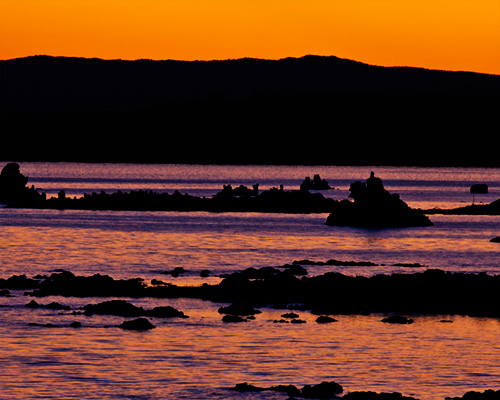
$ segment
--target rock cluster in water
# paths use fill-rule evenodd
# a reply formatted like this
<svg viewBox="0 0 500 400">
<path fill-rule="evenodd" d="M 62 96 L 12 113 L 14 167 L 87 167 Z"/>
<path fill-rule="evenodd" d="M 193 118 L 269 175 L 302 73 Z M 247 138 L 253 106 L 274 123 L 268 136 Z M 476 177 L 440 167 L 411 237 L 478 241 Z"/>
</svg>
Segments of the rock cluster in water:
<svg viewBox="0 0 500 400">
<path fill-rule="evenodd" d="M 240 392 L 258 392 L 269 391 L 280 392 L 292 397 L 311 399 L 332 399 L 355 400 L 417 400 L 416 398 L 405 396 L 397 392 L 386 392 L 378 393 L 371 391 L 353 391 L 342 395 L 344 390 L 341 385 L 333 381 L 327 382 L 325 381 L 316 385 L 307 385 L 300 389 L 293 385 L 280 385 L 268 387 L 260 387 L 245 382 L 234 385 L 233 390 Z M 466 393 L 461 397 L 446 397 L 445 400 L 500 400 L 500 390 L 495 391 L 490 389 L 483 392 L 471 391 Z"/>
<path fill-rule="evenodd" d="M 428 217 L 424 215 L 422 211 L 410 208 L 405 202 L 400 199 L 398 194 L 392 194 L 385 190 L 381 179 L 376 177 L 372 172 L 366 183 L 359 181 L 352 183 L 349 190 L 351 191 L 350 197 L 355 200 L 352 202 L 348 200 L 340 202 L 333 212 L 327 217 L 326 225 L 337 226 L 351 226 L 375 228 L 392 227 L 419 227 L 432 226 L 433 224 Z"/>
<path fill-rule="evenodd" d="M 48 276 L 27 277 L 23 275 L 15 275 L 7 279 L 0 279 L 0 290 L 19 289 L 31 290 L 28 295 L 40 298 L 46 296 L 109 297 L 197 298 L 234 304 L 227 307 L 221 307 L 220 313 L 242 317 L 256 314 L 256 305 L 275 305 L 279 308 L 308 310 L 315 315 L 360 314 L 376 312 L 387 313 L 408 313 L 453 314 L 495 317 L 500 317 L 500 310 L 497 306 L 497 295 L 500 291 L 500 276 L 492 276 L 485 273 L 474 274 L 445 272 L 437 269 L 428 269 L 422 272 L 407 274 L 377 275 L 372 277 L 350 276 L 332 272 L 310 277 L 301 271 L 293 271 L 287 265 L 279 267 L 252 268 L 226 275 L 219 284 L 195 287 L 170 284 L 158 285 L 148 285 L 140 278 L 118 280 L 106 275 L 77 276 L 68 271 L 60 270 Z M 134 316 L 157 316 L 168 311 L 165 307 L 149 310 L 131 307 L 122 313 Z M 106 307 L 121 305 L 115 301 L 87 307 L 86 313 L 103 313 Z"/>
<path fill-rule="evenodd" d="M 251 188 L 241 185 L 235 188 L 230 185 L 224 185 L 223 190 L 211 197 L 198 197 L 176 191 L 172 194 L 143 190 L 127 192 L 118 191 L 110 194 L 105 192 L 86 194 L 80 198 L 69 198 L 62 189 L 56 197 L 47 198 L 46 193 L 40 193 L 33 187 L 27 188 L 28 178 L 22 174 L 18 163 L 8 163 L 2 170 L 0 177 L 0 203 L 4 203 L 11 207 L 24 208 L 57 209 L 156 211 L 198 211 L 221 212 L 261 212 L 284 213 L 331 213 L 325 224 L 330 225 L 372 227 L 432 226 L 432 222 L 423 214 L 477 214 L 500 215 L 500 199 L 487 205 L 475 205 L 449 210 L 431 209 L 424 212 L 410 208 L 395 194 L 391 194 L 385 190 L 381 180 L 372 174 L 366 183 L 358 181 L 351 184 L 351 196 L 355 201 L 339 201 L 326 197 L 319 193 L 312 193 L 308 190 L 325 190 L 331 188 L 325 180 L 316 175 L 312 180 L 305 178 L 300 190 L 285 191 L 283 186 L 260 192 L 258 183 Z"/>
<path fill-rule="evenodd" d="M 38 204 L 46 200 L 46 194 L 39 194 L 33 185 L 31 188 L 25 187 L 29 179 L 20 172 L 20 166 L 16 163 L 8 163 L 2 170 L 0 174 L 0 203 L 11 204 Z"/>
</svg>

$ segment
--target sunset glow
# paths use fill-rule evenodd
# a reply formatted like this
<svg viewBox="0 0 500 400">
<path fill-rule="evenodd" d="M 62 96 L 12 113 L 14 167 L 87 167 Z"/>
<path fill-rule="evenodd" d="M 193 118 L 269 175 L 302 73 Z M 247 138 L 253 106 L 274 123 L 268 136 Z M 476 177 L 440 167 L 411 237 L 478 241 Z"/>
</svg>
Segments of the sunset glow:
<svg viewBox="0 0 500 400">
<path fill-rule="evenodd" d="M 500 74 L 500 2 L 496 0 L 302 0 L 0 0 L 0 59 L 8 59 L 39 54 L 60 56 L 95 57 L 107 59 L 157 59 L 202 60 L 250 57 L 273 59 L 302 56 L 307 54 L 332 55 L 378 65 L 403 65 L 450 70 L 464 70 Z"/>
</svg>

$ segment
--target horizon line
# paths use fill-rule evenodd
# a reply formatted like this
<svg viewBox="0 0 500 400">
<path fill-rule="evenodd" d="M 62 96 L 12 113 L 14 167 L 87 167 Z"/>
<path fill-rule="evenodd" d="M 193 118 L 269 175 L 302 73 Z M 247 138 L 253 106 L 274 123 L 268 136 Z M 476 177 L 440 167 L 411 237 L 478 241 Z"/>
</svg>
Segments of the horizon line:
<svg viewBox="0 0 500 400">
<path fill-rule="evenodd" d="M 372 64 L 352 59 L 339 57 L 334 55 L 329 55 L 307 54 L 297 57 L 291 56 L 280 58 L 269 58 L 247 57 L 220 59 L 196 59 L 192 60 L 170 59 L 160 59 L 144 58 L 132 59 L 110 58 L 75 56 L 57 56 L 46 54 L 34 54 L 36 55 L 31 55 L 5 59 L 0 59 L 0 61 L 12 61 L 38 57 L 77 59 L 88 60 L 111 61 L 136 62 L 140 61 L 163 62 L 184 62 L 188 63 L 203 62 L 221 62 L 247 60 L 270 61 L 280 61 L 292 59 L 298 60 L 309 57 L 322 58 L 334 58 L 339 60 L 362 64 L 373 67 L 386 68 L 406 68 L 419 69 L 431 71 L 455 72 L 460 73 L 469 73 L 494 76 L 500 76 L 500 73 L 494 73 L 465 70 L 438 69 L 434 68 L 405 65 L 386 65 Z"/>
</svg>

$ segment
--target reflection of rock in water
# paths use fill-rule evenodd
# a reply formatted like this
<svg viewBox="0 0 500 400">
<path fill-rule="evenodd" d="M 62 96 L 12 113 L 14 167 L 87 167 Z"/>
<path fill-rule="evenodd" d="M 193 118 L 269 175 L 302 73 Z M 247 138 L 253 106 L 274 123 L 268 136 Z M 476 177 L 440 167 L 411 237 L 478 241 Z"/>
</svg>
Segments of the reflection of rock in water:
<svg viewBox="0 0 500 400">
<path fill-rule="evenodd" d="M 372 171 L 370 176 L 366 182 L 357 181 L 351 184 L 350 189 L 351 193 L 349 197 L 353 198 L 355 202 L 347 201 L 341 201 L 335 211 L 328 216 L 326 223 L 327 225 L 340 226 L 349 226 L 372 227 L 379 228 L 390 227 L 432 226 L 434 224 L 419 210 L 410 208 L 405 202 L 400 199 L 398 194 L 392 194 L 385 190 L 381 179 L 376 177 Z"/>
</svg>

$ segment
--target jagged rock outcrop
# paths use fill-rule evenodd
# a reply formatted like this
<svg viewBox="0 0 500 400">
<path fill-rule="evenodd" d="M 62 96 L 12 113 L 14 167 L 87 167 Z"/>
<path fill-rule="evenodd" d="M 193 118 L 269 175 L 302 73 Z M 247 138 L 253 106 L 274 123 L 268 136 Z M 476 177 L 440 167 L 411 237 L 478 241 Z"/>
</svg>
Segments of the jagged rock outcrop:
<svg viewBox="0 0 500 400">
<path fill-rule="evenodd" d="M 375 228 L 398 227 L 424 227 L 433 225 L 429 218 L 420 210 L 410 208 L 405 202 L 401 200 L 398 194 L 391 194 L 384 187 L 381 179 L 376 177 L 373 171 L 365 183 L 360 181 L 353 182 L 350 187 L 351 193 L 349 197 L 353 198 L 355 202 L 347 201 L 340 202 L 334 211 L 327 218 L 326 225 L 337 226 L 349 226 Z"/>
</svg>

